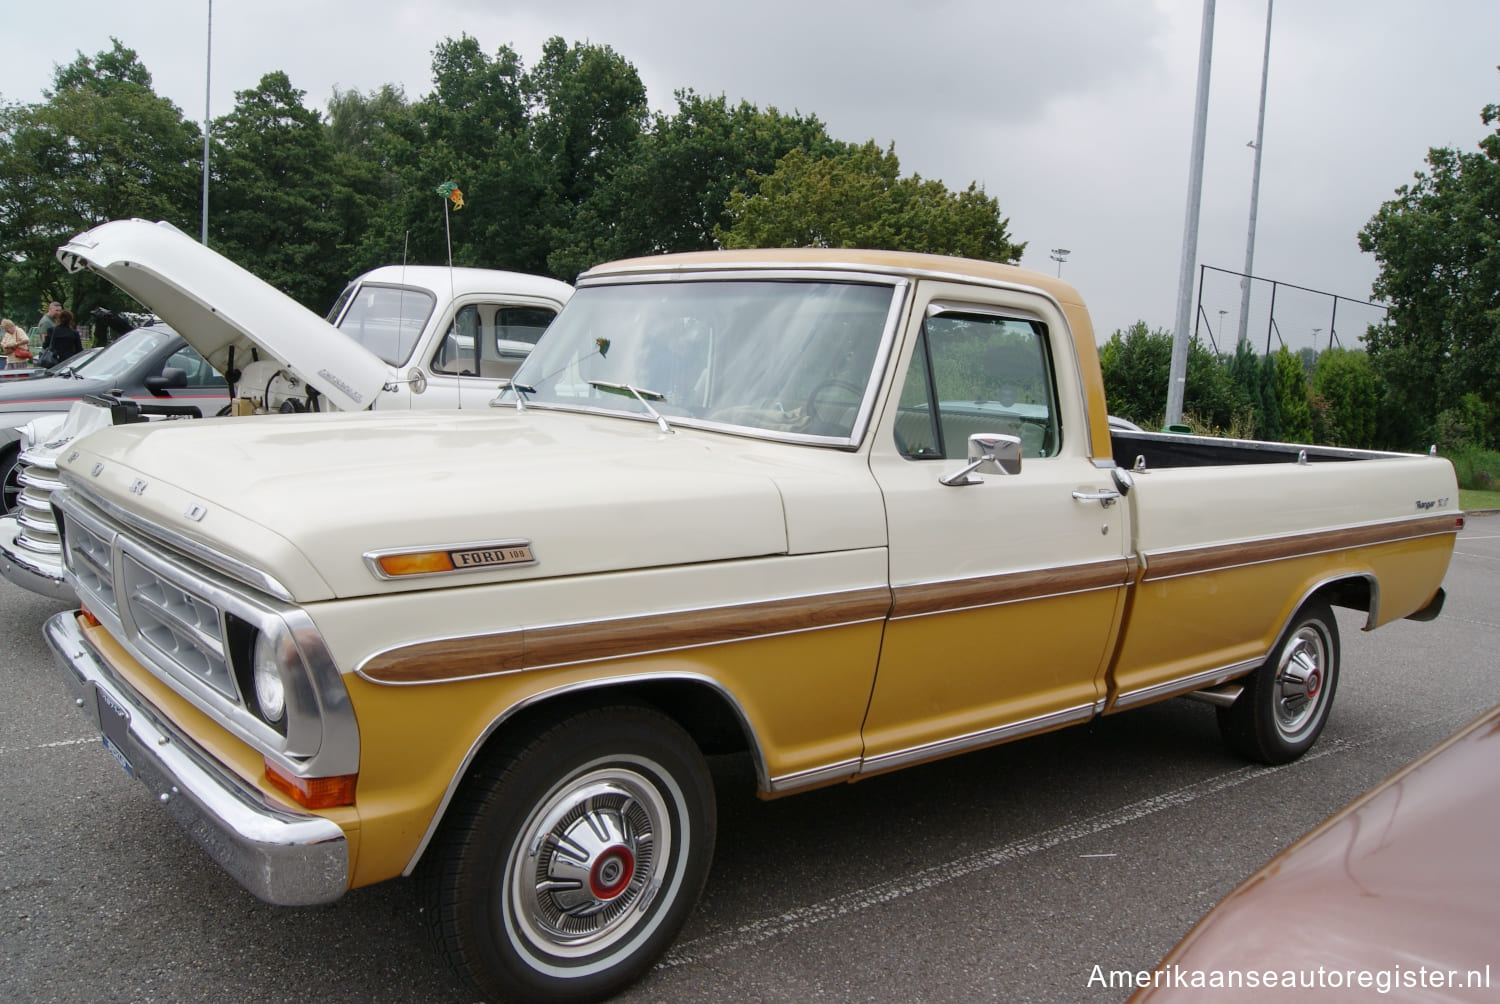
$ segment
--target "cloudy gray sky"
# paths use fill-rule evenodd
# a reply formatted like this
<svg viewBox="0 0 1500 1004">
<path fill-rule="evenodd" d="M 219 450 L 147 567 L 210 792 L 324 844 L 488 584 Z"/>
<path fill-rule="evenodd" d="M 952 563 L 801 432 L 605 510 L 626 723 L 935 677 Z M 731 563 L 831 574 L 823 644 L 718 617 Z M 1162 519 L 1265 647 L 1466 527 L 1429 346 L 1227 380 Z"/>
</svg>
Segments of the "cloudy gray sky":
<svg viewBox="0 0 1500 1004">
<path fill-rule="evenodd" d="M 413 100 L 430 90 L 430 53 L 439 39 L 467 32 L 489 52 L 509 43 L 530 66 L 548 36 L 608 44 L 636 65 L 654 108 L 672 110 L 677 88 L 818 115 L 841 140 L 893 143 L 904 169 L 961 188 L 976 180 L 999 202 L 1015 238 L 1029 243 L 1022 265 L 1056 273 L 1049 249 L 1071 249 L 1062 271 L 1090 304 L 1100 338 L 1137 320 L 1170 329 L 1176 314 L 1203 0 L 924 0 L 759 0 L 753 5 L 677 0 L 219 0 L 213 4 L 211 113 L 220 116 L 267 71 L 284 69 L 312 106 L 323 107 L 334 88 L 367 90 L 396 81 Z M 1274 11 L 1255 274 L 1360 300 L 1368 297 L 1376 263 L 1358 250 L 1356 234 L 1372 214 L 1420 169 L 1429 146 L 1473 149 L 1486 132 L 1478 112 L 1500 97 L 1500 2 L 1482 0 L 1279 0 Z M 69 0 L 68 4 L 6 3 L 0 14 L 0 99 L 38 101 L 56 66 L 108 47 L 110 35 L 137 50 L 161 92 L 198 121 L 205 112 L 206 0 Z M 1267 0 L 1217 0 L 1198 262 L 1238 272 L 1244 261 Z M 1276 296 L 1275 329 L 1291 346 L 1327 345 L 1331 321 L 1347 347 L 1379 312 L 1282 288 Z M 1208 273 L 1202 306 L 1221 346 L 1238 323 L 1238 280 Z M 1248 321 L 1262 348 L 1268 332 L 1270 288 L 1258 287 Z"/>
</svg>

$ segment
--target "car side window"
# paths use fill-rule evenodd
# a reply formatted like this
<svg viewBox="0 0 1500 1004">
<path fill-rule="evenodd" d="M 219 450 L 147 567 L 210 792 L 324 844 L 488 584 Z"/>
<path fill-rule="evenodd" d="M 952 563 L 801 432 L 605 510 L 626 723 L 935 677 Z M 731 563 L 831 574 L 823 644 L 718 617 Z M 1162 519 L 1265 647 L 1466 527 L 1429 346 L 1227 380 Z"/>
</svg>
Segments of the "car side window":
<svg viewBox="0 0 1500 1004">
<path fill-rule="evenodd" d="M 187 387 L 226 386 L 226 381 L 198 352 L 190 347 L 184 347 L 171 355 L 165 362 L 163 368 L 175 368 L 183 370 L 187 376 Z"/>
<path fill-rule="evenodd" d="M 432 359 L 432 371 L 443 374 L 504 379 L 513 374 L 554 318 L 556 312 L 550 308 L 510 306 L 490 303 L 467 304 L 460 308 Z"/>
<path fill-rule="evenodd" d="M 969 436 L 976 433 L 1015 435 L 1020 438 L 1024 457 L 1049 457 L 1058 453 L 1061 435 L 1045 325 L 1036 321 L 987 314 L 956 311 L 935 314 L 925 319 L 899 400 L 895 437 L 899 451 L 910 459 L 967 459 Z"/>
</svg>

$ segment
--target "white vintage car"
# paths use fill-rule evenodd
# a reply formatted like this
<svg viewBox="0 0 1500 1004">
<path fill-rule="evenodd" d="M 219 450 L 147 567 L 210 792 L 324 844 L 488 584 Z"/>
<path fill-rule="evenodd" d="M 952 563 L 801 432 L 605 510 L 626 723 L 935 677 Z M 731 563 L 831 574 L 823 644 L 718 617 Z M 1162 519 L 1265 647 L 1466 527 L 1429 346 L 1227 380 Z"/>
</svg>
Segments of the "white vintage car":
<svg viewBox="0 0 1500 1004">
<path fill-rule="evenodd" d="M 239 266 L 167 224 L 122 219 L 79 234 L 57 252 L 68 271 L 96 271 L 168 322 L 229 384 L 220 379 L 192 400 L 218 408 L 227 404 L 237 414 L 276 412 L 482 408 L 513 372 L 572 294 L 571 285 L 543 277 L 488 269 L 387 265 L 364 274 L 349 284 L 324 320 Z M 59 380 L 48 401 L 13 412 L 16 442 L 0 443 L 0 476 L 14 486 L 15 510 L 0 520 L 0 574 L 23 588 L 64 599 L 73 595 L 63 579 L 57 531 L 50 504 L 59 453 L 86 431 L 126 419 L 143 420 L 172 414 L 172 391 L 136 390 L 129 400 L 135 409 L 81 402 L 66 412 L 69 390 L 75 400 L 112 384 Z"/>
</svg>

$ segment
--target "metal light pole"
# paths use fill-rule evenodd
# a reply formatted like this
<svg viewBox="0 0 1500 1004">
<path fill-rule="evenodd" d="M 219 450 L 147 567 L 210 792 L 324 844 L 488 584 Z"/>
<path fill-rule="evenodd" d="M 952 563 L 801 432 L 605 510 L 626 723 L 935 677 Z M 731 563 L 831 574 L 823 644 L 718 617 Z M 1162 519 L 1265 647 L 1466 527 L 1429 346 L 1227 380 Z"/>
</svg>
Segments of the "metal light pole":
<svg viewBox="0 0 1500 1004">
<path fill-rule="evenodd" d="M 1069 249 L 1061 248 L 1055 248 L 1051 250 L 1049 257 L 1058 263 L 1057 275 L 1060 279 L 1062 266 L 1066 261 L 1071 252 Z"/>
<path fill-rule="evenodd" d="M 207 54 L 205 81 L 205 109 L 202 184 L 201 243 L 206 246 L 208 242 L 208 212 L 209 194 L 211 117 L 210 108 L 212 17 L 212 0 L 208 0 Z"/>
<path fill-rule="evenodd" d="M 1204 0 L 1197 94 L 1183 247 L 1179 281 L 1178 307 L 1170 369 L 1165 421 L 1169 426 L 1181 422 L 1185 388 L 1185 375 L 1191 318 L 1204 155 L 1213 36 L 1214 0 Z"/>
<path fill-rule="evenodd" d="M 1254 249 L 1258 202 L 1258 191 L 1261 169 L 1271 33 L 1271 24 L 1273 0 L 1268 0 L 1266 28 L 1259 111 L 1256 138 L 1251 145 L 1255 149 L 1244 274 L 1242 281 L 1242 292 L 1238 339 L 1242 343 L 1247 339 L 1248 313 L 1250 304 Z"/>
</svg>

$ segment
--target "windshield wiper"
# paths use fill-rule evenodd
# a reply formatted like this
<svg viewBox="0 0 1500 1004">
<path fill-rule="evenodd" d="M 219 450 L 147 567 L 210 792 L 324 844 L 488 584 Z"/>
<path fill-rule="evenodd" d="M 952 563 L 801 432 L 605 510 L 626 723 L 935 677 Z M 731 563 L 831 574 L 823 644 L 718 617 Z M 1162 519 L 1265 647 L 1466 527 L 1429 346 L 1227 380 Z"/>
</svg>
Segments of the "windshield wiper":
<svg viewBox="0 0 1500 1004">
<path fill-rule="evenodd" d="M 589 385 L 598 390 L 623 396 L 634 396 L 656 422 L 663 433 L 673 433 L 674 431 L 664 417 L 651 406 L 650 400 L 665 402 L 667 397 L 660 392 L 639 388 L 631 385 L 598 380 L 587 380 Z"/>
<path fill-rule="evenodd" d="M 518 383 L 512 379 L 505 379 L 501 384 L 496 396 L 488 403 L 492 407 L 499 407 L 503 405 L 501 399 L 507 390 L 514 390 L 516 394 L 516 402 L 515 407 L 517 411 L 525 411 L 524 395 L 537 393 L 535 387 L 530 385 Z"/>
</svg>

